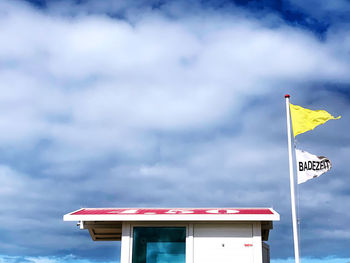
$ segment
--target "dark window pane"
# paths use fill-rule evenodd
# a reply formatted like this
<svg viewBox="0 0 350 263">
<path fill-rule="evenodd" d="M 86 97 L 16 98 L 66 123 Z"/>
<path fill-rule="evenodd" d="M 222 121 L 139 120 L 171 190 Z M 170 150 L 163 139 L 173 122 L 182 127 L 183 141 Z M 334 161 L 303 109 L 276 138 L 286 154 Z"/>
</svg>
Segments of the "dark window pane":
<svg viewBox="0 0 350 263">
<path fill-rule="evenodd" d="M 133 240 L 133 250 L 132 263 L 185 263 L 185 251 L 186 227 L 134 227 Z"/>
</svg>

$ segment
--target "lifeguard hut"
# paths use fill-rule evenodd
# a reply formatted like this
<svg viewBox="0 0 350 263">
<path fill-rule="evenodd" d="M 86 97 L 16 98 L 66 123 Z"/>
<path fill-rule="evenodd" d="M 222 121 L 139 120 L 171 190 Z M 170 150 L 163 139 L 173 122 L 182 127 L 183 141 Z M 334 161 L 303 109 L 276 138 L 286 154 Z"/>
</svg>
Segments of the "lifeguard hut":
<svg viewBox="0 0 350 263">
<path fill-rule="evenodd" d="M 81 229 L 88 229 L 93 241 L 121 241 L 121 256 L 120 263 L 234 263 L 270 263 L 269 247 L 264 241 L 268 240 L 269 232 L 273 227 L 273 221 L 279 221 L 279 213 L 270 208 L 169 208 L 165 209 L 145 208 L 83 208 L 68 214 L 64 215 L 64 221 L 78 221 Z"/>
</svg>

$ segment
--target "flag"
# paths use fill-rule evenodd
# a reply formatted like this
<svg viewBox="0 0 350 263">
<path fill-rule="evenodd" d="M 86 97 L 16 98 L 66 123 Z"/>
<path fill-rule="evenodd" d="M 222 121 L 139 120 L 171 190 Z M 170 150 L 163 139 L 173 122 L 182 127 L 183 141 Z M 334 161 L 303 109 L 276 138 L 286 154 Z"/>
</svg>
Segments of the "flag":
<svg viewBox="0 0 350 263">
<path fill-rule="evenodd" d="M 318 177 L 331 169 L 332 165 L 329 159 L 323 156 L 318 156 L 314 155 L 302 150 L 296 149 L 297 174 L 297 178 L 298 184 L 300 184 L 305 182 L 316 177 Z"/>
<path fill-rule="evenodd" d="M 342 116 L 339 116 L 336 118 L 324 110 L 313 110 L 307 109 L 297 105 L 290 104 L 290 107 L 292 123 L 294 137 L 300 134 L 313 129 L 319 125 L 323 124 L 329 120 L 334 119 L 338 119 Z"/>
</svg>

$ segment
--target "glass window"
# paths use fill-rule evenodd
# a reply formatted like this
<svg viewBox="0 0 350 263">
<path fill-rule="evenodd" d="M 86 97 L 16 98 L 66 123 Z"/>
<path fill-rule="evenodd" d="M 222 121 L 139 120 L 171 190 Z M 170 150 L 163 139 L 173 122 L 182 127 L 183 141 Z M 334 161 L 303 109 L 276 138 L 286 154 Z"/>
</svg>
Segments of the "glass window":
<svg viewBox="0 0 350 263">
<path fill-rule="evenodd" d="M 133 248 L 132 263 L 185 263 L 185 251 L 186 227 L 134 227 L 133 238 Z"/>
</svg>

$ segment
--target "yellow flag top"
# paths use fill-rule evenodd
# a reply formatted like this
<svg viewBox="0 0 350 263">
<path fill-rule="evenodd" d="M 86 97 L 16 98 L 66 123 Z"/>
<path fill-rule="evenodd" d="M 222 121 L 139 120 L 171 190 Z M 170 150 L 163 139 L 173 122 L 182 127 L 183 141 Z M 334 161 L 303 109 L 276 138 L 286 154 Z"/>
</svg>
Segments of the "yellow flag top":
<svg viewBox="0 0 350 263">
<path fill-rule="evenodd" d="M 342 117 L 340 115 L 336 118 L 324 110 L 312 110 L 301 107 L 296 105 L 290 104 L 290 107 L 292 123 L 294 137 L 298 135 L 307 131 L 312 130 L 319 125 L 323 124 L 329 120 L 334 119 L 338 119 Z"/>
</svg>

